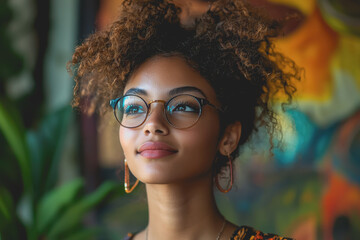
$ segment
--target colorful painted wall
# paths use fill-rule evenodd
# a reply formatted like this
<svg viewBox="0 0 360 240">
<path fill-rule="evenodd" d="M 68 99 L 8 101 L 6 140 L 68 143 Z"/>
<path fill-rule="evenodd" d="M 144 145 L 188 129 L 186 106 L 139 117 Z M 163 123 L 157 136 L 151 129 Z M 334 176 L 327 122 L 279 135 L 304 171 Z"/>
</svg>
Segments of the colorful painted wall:
<svg viewBox="0 0 360 240">
<path fill-rule="evenodd" d="M 236 163 L 236 188 L 228 195 L 218 194 L 217 198 L 222 212 L 230 219 L 238 224 L 251 225 L 264 231 L 275 232 L 294 237 L 299 240 L 324 239 L 357 239 L 360 234 L 360 17 L 360 4 L 355 1 L 333 1 L 271 0 L 274 3 L 296 9 L 303 17 L 300 24 L 288 34 L 275 40 L 279 50 L 290 57 L 305 70 L 304 79 L 296 84 L 298 90 L 294 106 L 279 118 L 284 127 L 283 148 L 275 150 L 273 160 L 268 153 L 268 146 L 257 144 L 261 134 L 253 137 L 252 144 L 242 150 L 242 154 Z M 146 223 L 146 206 L 142 189 L 137 196 L 128 196 L 105 209 L 101 215 L 102 221 L 115 231 L 137 230 Z M 118 0 L 103 0 L 98 19 L 99 27 L 105 26 L 116 13 Z"/>
</svg>

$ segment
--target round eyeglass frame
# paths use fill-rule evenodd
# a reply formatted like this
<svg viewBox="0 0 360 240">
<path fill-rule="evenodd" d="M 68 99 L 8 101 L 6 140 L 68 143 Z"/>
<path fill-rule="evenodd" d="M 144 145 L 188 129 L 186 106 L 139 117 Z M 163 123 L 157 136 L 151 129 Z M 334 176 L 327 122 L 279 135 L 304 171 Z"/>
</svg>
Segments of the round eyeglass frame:
<svg viewBox="0 0 360 240">
<path fill-rule="evenodd" d="M 171 97 L 168 101 L 162 100 L 153 100 L 148 103 L 141 97 L 137 95 L 133 94 L 129 94 L 112 100 L 110 100 L 110 105 L 113 109 L 113 112 L 116 119 L 119 123 L 120 125 L 126 128 L 136 128 L 140 126 L 145 123 L 147 119 L 151 109 L 150 107 L 152 103 L 159 102 L 165 103 L 164 104 L 163 112 L 168 123 L 173 127 L 177 129 L 185 129 L 189 128 L 193 126 L 197 123 L 200 118 L 202 114 L 202 108 L 207 105 L 208 105 L 214 108 L 219 111 L 223 111 L 211 103 L 207 99 L 194 96 L 190 94 L 182 94 Z M 180 96 L 188 96 L 192 97 L 196 99 L 200 106 L 200 110 L 198 116 L 198 117 L 195 122 L 191 125 L 187 127 L 177 127 L 171 123 L 166 112 L 167 105 L 175 98 Z M 136 126 L 132 127 L 124 126 L 121 122 L 117 117 L 116 112 L 116 106 L 119 101 L 128 96 L 134 96 L 140 98 L 145 104 L 147 108 L 146 116 L 142 122 Z"/>
</svg>

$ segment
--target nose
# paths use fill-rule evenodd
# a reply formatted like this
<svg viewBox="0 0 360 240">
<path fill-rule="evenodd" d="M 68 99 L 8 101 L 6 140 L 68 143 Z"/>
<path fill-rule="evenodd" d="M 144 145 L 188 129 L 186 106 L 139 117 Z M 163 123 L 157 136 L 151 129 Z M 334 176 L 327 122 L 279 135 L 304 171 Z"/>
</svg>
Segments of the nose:
<svg viewBox="0 0 360 240">
<path fill-rule="evenodd" d="M 161 100 L 155 100 L 157 101 L 150 102 L 149 105 L 149 112 L 144 124 L 143 130 L 146 136 L 147 135 L 151 134 L 158 135 L 167 135 L 169 132 L 169 123 L 168 123 L 164 114 L 164 104 L 165 102 Z M 153 105 L 155 104 L 153 103 L 159 103 L 157 104 Z"/>
</svg>

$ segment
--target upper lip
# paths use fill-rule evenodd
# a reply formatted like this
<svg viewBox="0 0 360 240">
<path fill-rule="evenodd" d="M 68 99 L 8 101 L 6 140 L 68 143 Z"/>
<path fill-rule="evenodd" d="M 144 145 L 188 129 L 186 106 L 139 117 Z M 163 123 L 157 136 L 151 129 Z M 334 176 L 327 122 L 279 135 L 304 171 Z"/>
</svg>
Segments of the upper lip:
<svg viewBox="0 0 360 240">
<path fill-rule="evenodd" d="M 173 152 L 177 152 L 178 151 L 167 144 L 163 142 L 153 142 L 149 141 L 151 142 L 146 142 L 139 147 L 138 152 L 141 152 L 147 150 L 164 150 Z"/>
</svg>

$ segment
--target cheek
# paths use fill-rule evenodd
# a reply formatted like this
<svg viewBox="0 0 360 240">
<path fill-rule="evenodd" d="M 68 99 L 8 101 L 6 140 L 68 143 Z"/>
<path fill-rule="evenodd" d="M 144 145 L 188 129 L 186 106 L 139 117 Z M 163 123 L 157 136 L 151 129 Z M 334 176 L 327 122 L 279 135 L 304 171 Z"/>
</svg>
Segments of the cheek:
<svg viewBox="0 0 360 240">
<path fill-rule="evenodd" d="M 184 138 L 182 142 L 185 150 L 187 148 L 186 154 L 188 155 L 189 159 L 193 159 L 192 165 L 202 167 L 207 166 L 207 168 L 211 167 L 218 147 L 219 131 L 219 125 L 217 122 L 211 123 L 205 123 L 199 122 L 194 129 L 188 129 L 187 134 L 183 134 Z"/>
<path fill-rule="evenodd" d="M 128 156 L 129 156 L 130 152 L 132 152 L 133 146 L 130 144 L 134 142 L 133 139 L 134 131 L 129 131 L 129 129 L 125 128 L 124 128 L 120 126 L 119 131 L 119 137 L 120 143 L 124 153 L 125 157 Z"/>
</svg>

